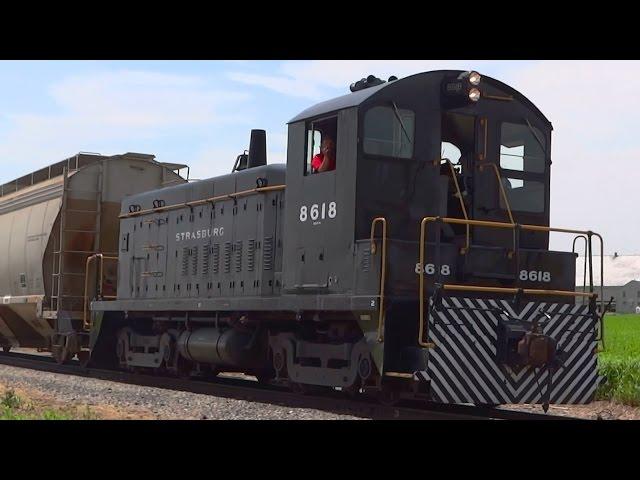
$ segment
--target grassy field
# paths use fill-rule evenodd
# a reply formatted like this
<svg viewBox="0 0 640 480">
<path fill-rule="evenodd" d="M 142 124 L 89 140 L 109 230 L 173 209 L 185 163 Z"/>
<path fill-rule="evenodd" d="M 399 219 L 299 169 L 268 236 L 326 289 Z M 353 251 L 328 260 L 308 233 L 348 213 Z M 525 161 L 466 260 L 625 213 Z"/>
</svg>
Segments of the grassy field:
<svg viewBox="0 0 640 480">
<path fill-rule="evenodd" d="M 632 406 L 640 406 L 640 315 L 626 314 L 628 315 L 609 315 L 605 317 L 604 326 L 604 332 L 605 350 L 599 354 L 599 362 L 600 374 L 605 377 L 600 386 L 597 393 L 597 399 L 612 400 Z"/>
<path fill-rule="evenodd" d="M 93 412 L 87 407 L 83 410 L 71 407 L 67 408 L 52 408 L 48 406 L 22 398 L 12 389 L 7 389 L 0 397 L 0 420 L 78 420 L 80 419 L 87 420 L 96 418 Z"/>
</svg>

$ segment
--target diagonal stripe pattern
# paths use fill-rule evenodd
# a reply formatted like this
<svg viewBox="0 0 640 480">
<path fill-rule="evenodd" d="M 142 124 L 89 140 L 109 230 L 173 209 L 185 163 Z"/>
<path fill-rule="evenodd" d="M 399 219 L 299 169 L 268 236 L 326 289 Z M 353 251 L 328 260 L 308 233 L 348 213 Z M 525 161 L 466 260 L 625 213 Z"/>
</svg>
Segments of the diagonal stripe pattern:
<svg viewBox="0 0 640 480">
<path fill-rule="evenodd" d="M 446 403 L 496 404 L 509 403 L 543 403 L 548 396 L 550 403 L 581 404 L 592 402 L 600 378 L 597 372 L 596 343 L 597 315 L 589 313 L 589 305 L 581 305 L 539 302 L 530 302 L 518 309 L 505 300 L 482 299 L 461 297 L 443 297 L 437 307 L 430 301 L 429 328 L 428 340 L 437 346 L 429 351 L 427 372 L 434 400 Z M 527 365 L 517 371 L 501 362 L 498 356 L 498 326 L 501 321 L 509 322 L 516 319 L 526 325 L 538 320 L 543 333 L 555 339 L 560 360 L 560 366 L 552 371 L 548 367 L 536 368 Z"/>
</svg>

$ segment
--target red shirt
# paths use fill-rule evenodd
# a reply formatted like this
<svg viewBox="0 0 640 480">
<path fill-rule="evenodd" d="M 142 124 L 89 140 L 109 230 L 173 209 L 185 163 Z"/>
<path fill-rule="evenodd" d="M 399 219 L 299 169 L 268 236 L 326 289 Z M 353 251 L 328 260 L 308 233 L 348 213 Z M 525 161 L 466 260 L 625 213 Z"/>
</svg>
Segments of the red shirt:
<svg viewBox="0 0 640 480">
<path fill-rule="evenodd" d="M 322 164 L 324 160 L 324 154 L 321 153 L 314 156 L 311 163 L 312 168 L 314 171 L 318 171 Z M 325 171 L 330 171 L 335 169 L 335 159 L 332 160 L 334 161 L 329 162 L 328 169 Z"/>
</svg>

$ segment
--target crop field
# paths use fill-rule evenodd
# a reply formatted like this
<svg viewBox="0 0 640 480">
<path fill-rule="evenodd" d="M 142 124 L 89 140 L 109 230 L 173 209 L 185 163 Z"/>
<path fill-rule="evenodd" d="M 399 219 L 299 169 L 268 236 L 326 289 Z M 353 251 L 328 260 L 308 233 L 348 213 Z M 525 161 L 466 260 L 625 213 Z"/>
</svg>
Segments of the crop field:
<svg viewBox="0 0 640 480">
<path fill-rule="evenodd" d="M 626 314 L 628 315 L 606 315 L 604 322 L 604 334 L 605 350 L 599 354 L 599 364 L 600 374 L 604 377 L 597 392 L 597 399 L 612 400 L 632 406 L 640 406 L 640 315 Z"/>
</svg>

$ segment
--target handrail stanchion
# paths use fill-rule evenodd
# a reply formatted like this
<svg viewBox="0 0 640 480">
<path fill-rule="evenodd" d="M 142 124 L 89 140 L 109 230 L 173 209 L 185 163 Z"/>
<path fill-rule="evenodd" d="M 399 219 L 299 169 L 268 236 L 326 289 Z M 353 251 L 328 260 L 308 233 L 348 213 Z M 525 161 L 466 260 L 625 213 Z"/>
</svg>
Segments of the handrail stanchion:
<svg viewBox="0 0 640 480">
<path fill-rule="evenodd" d="M 372 254 L 376 255 L 376 245 L 374 239 L 375 227 L 377 223 L 382 223 L 382 250 L 380 283 L 379 304 L 379 313 L 378 324 L 377 341 L 381 343 L 383 341 L 384 305 L 384 292 L 386 280 L 386 272 L 387 230 L 387 223 L 385 217 L 377 217 L 372 220 L 370 239 Z"/>
<path fill-rule="evenodd" d="M 90 266 L 93 261 L 99 254 L 95 254 L 87 257 L 85 269 L 85 283 L 84 287 L 83 308 L 83 325 L 86 330 L 91 326 L 87 319 L 87 308 L 88 288 L 89 270 Z"/>
<path fill-rule="evenodd" d="M 432 348 L 436 345 L 432 343 L 423 341 L 424 335 L 424 278 L 425 254 L 426 226 L 428 222 L 436 221 L 436 217 L 424 217 L 421 222 L 420 229 L 419 263 L 419 306 L 420 321 L 419 326 L 418 344 L 423 347 L 428 348 Z"/>
<path fill-rule="evenodd" d="M 88 286 L 89 274 L 89 269 L 92 262 L 99 257 L 100 261 L 98 275 L 98 283 L 97 287 L 98 298 L 103 299 L 107 298 L 110 299 L 115 299 L 118 297 L 111 295 L 107 296 L 103 295 L 103 287 L 104 265 L 104 260 L 113 260 L 117 261 L 119 257 L 111 256 L 106 256 L 100 253 L 87 257 L 85 269 L 85 279 L 83 303 L 83 327 L 88 330 L 91 326 L 91 323 L 87 317 Z"/>
<path fill-rule="evenodd" d="M 601 262 L 600 260 L 601 265 L 600 272 L 600 289 L 601 293 L 600 297 L 601 307 L 601 314 L 604 314 L 604 277 L 603 279 L 604 273 L 604 254 L 603 239 L 601 235 L 595 232 L 591 232 L 598 238 L 600 242 L 600 250 L 601 254 L 600 256 Z"/>
<path fill-rule="evenodd" d="M 585 244 L 585 252 L 583 270 L 583 287 L 582 291 L 586 293 L 586 282 L 587 260 L 587 240 L 586 236 L 582 235 L 578 235 L 574 238 L 572 246 L 572 253 L 576 253 L 575 247 L 577 239 L 581 238 L 584 240 Z"/>
<path fill-rule="evenodd" d="M 459 201 L 465 220 L 469 220 L 464 201 L 459 185 L 456 174 L 455 170 L 451 161 L 447 159 L 442 159 L 446 161 L 450 169 L 453 180 L 456 188 L 456 192 L 459 198 Z M 460 254 L 466 254 L 470 247 L 470 226 L 468 223 L 466 226 L 466 244 L 465 248 L 461 250 Z"/>
</svg>

